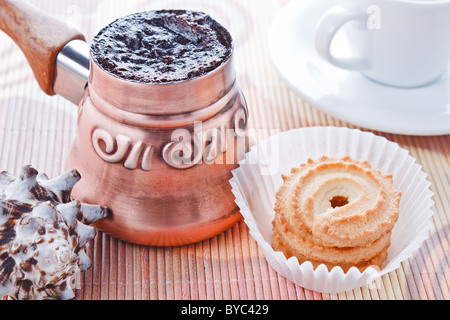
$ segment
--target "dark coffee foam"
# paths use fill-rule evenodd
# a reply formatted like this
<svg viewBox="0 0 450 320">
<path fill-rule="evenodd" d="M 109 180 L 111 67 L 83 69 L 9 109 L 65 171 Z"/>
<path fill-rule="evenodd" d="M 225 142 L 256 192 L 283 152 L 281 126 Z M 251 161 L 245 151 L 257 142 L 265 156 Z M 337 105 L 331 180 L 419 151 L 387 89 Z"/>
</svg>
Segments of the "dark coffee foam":
<svg viewBox="0 0 450 320">
<path fill-rule="evenodd" d="M 133 14 L 116 20 L 101 30 L 94 38 L 91 45 L 91 55 L 96 63 L 104 70 L 118 77 L 132 81 L 148 83 L 160 83 L 181 81 L 201 76 L 215 69 L 230 57 L 232 49 L 232 39 L 227 30 L 206 14 L 201 12 L 182 10 L 163 10 L 159 11 L 150 11 Z"/>
</svg>

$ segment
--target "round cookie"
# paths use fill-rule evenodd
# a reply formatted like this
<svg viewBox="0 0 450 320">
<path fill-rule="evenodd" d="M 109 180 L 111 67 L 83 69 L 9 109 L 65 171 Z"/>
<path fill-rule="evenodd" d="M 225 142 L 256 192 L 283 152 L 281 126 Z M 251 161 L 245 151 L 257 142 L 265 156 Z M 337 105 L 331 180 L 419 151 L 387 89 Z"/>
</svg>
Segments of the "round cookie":
<svg viewBox="0 0 450 320">
<path fill-rule="evenodd" d="M 297 256 L 301 261 L 306 260 L 312 261 L 314 265 L 324 263 L 328 266 L 338 265 L 346 269 L 353 265 L 361 269 L 373 264 L 380 265 L 384 259 L 390 243 L 391 230 L 398 218 L 401 193 L 394 188 L 392 175 L 384 175 L 379 171 L 372 168 L 369 163 L 356 161 L 348 157 L 337 159 L 323 157 L 316 162 L 310 159 L 299 167 L 292 169 L 291 174 L 283 177 L 284 183 L 277 192 L 273 228 L 274 235 L 272 244 L 275 250 L 283 251 L 288 256 Z"/>
</svg>

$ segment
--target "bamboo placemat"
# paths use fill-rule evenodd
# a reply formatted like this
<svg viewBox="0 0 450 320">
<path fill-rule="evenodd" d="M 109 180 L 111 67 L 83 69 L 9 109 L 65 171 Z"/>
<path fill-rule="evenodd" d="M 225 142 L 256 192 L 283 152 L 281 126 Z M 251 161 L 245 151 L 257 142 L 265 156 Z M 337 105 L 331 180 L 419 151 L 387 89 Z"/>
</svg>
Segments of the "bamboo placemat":
<svg viewBox="0 0 450 320">
<path fill-rule="evenodd" d="M 288 281 L 276 273 L 267 263 L 260 248 L 250 235 L 244 222 L 240 222 L 219 235 L 201 242 L 179 247 L 147 247 L 123 242 L 99 232 L 90 247 L 89 253 L 93 261 L 91 269 L 81 275 L 80 288 L 76 290 L 76 299 L 327 299 L 450 299 L 450 136 L 408 136 L 373 132 L 399 144 L 409 151 L 429 176 L 435 201 L 433 223 L 430 236 L 418 251 L 397 270 L 384 276 L 378 289 L 361 288 L 337 294 L 323 294 L 307 290 Z M 304 102 L 283 83 L 272 67 L 267 54 L 267 36 L 271 21 L 286 1 L 280 0 L 227 0 L 221 1 L 199 0 L 130 0 L 126 1 L 42 0 L 28 0 L 32 4 L 73 25 L 83 32 L 89 41 L 101 28 L 118 17 L 137 11 L 166 8 L 181 8 L 202 10 L 209 13 L 231 32 L 235 40 L 236 66 L 239 84 L 246 97 L 250 111 L 250 128 L 282 130 L 315 125 L 356 127 L 321 112 Z M 71 142 L 77 131 L 77 108 L 59 96 L 50 97 L 41 92 L 23 55 L 12 41 L 1 32 L 0 40 L 0 169 L 17 174 L 23 165 L 29 163 L 53 177 L 63 172 L 65 159 Z"/>
</svg>

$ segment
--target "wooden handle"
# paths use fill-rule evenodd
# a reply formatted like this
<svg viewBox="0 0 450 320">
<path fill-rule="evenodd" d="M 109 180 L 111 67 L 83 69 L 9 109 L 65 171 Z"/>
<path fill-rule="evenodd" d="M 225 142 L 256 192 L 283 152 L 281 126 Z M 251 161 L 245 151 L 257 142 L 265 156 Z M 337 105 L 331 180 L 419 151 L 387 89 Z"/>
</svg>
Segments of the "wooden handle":
<svg viewBox="0 0 450 320">
<path fill-rule="evenodd" d="M 54 83 L 56 58 L 61 49 L 70 41 L 76 39 L 85 40 L 83 35 L 76 30 L 69 27 L 64 23 L 20 0 L 0 0 L 0 29 L 10 36 L 20 48 L 23 52 L 29 63 L 32 69 L 36 79 L 43 91 L 50 95 L 54 95 L 53 85 Z"/>
</svg>

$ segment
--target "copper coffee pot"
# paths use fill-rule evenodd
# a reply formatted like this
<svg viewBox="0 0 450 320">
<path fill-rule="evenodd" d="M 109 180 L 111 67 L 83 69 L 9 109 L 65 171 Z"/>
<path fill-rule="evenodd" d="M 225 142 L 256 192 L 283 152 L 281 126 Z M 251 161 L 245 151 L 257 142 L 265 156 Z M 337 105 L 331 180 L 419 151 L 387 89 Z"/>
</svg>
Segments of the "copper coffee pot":
<svg viewBox="0 0 450 320">
<path fill-rule="evenodd" d="M 104 205 L 112 210 L 111 217 L 95 224 L 98 228 L 118 238 L 140 244 L 159 246 L 179 245 L 203 240 L 227 229 L 241 218 L 228 182 L 232 172 L 248 147 L 244 140 L 247 126 L 248 110 L 243 96 L 236 83 L 236 76 L 233 64 L 233 55 L 216 69 L 199 77 L 184 81 L 160 84 L 132 82 L 111 75 L 99 67 L 90 56 L 89 47 L 82 34 L 19 0 L 0 0 L 0 29 L 6 32 L 18 45 L 24 53 L 42 90 L 48 94 L 60 94 L 79 106 L 78 123 L 78 135 L 72 145 L 67 161 L 67 167 L 78 169 L 82 178 L 73 191 L 73 197 L 83 202 Z"/>
</svg>

